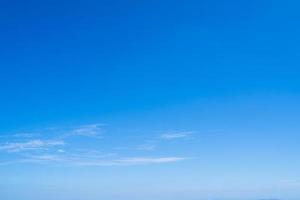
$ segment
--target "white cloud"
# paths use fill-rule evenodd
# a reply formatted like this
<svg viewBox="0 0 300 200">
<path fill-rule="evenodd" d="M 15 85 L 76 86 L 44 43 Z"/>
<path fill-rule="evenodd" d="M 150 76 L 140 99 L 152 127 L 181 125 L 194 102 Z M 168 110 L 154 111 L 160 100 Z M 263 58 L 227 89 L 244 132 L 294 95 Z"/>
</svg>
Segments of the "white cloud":
<svg viewBox="0 0 300 200">
<path fill-rule="evenodd" d="M 183 160 L 187 158 L 179 157 L 128 157 L 124 158 L 120 157 L 122 158 L 108 159 L 79 159 L 71 160 L 70 164 L 82 166 L 128 166 L 141 165 L 156 164 L 169 163 L 178 162 Z"/>
<path fill-rule="evenodd" d="M 116 161 L 116 163 L 128 165 L 136 165 L 147 164 L 164 163 L 176 162 L 184 160 L 186 158 L 180 157 L 133 157 L 129 158 L 122 158 Z"/>
<path fill-rule="evenodd" d="M 25 163 L 34 164 L 58 164 L 78 166 L 128 166 L 141 165 L 158 164 L 178 162 L 186 159 L 187 158 L 174 156 L 166 157 L 120 157 L 116 154 L 112 153 L 108 154 L 102 154 L 96 151 L 92 152 L 78 153 L 71 153 L 63 152 L 65 153 L 42 154 L 24 154 L 18 159 L 2 162 L 2 165 L 7 164 L 13 164 L 18 163 L 27 164 Z"/>
<path fill-rule="evenodd" d="M 28 160 L 35 161 L 33 160 L 40 161 L 62 161 L 62 157 L 58 155 L 46 154 L 42 155 L 40 155 L 30 156 L 30 159 Z"/>
<path fill-rule="evenodd" d="M 58 149 L 57 152 L 60 153 L 65 153 L 65 150 L 61 149 Z"/>
<path fill-rule="evenodd" d="M 100 137 L 103 132 L 104 132 L 103 128 L 104 124 L 90 124 L 88 125 L 80 126 L 71 130 L 70 134 L 67 135 L 70 136 L 79 136 L 96 137 Z"/>
<path fill-rule="evenodd" d="M 188 132 L 184 132 L 168 133 L 162 134 L 160 137 L 161 139 L 166 140 L 180 139 L 189 137 L 194 133 L 190 131 L 186 131 Z"/>
<path fill-rule="evenodd" d="M 42 140 L 38 139 L 36 140 L 32 140 L 25 142 L 5 143 L 7 144 L 0 145 L 0 151 L 15 152 L 25 151 L 30 150 L 35 150 L 42 149 L 55 146 L 61 146 L 65 144 L 64 141 L 60 140 Z"/>
<path fill-rule="evenodd" d="M 11 153 L 16 153 L 10 160 L 0 163 L 1 164 L 25 163 L 42 164 L 61 164 L 85 166 L 119 166 L 138 165 L 157 164 L 178 162 L 187 158 L 174 156 L 160 157 L 153 156 L 147 157 L 124 157 L 114 153 L 103 154 L 98 148 L 93 150 L 89 149 L 89 150 L 80 149 L 82 146 L 77 147 L 78 149 L 74 149 L 72 143 L 76 140 L 70 140 L 67 150 L 63 147 L 68 138 L 80 136 L 96 138 L 101 138 L 104 131 L 103 128 L 104 124 L 91 124 L 65 129 L 57 128 L 49 130 L 45 132 L 39 132 L 39 135 L 27 134 L 22 134 L 12 135 L 8 141 L 0 146 L 0 152 Z M 192 135 L 192 132 L 169 132 L 161 135 L 151 140 L 149 140 L 139 146 L 135 146 L 133 150 L 153 151 L 162 140 L 171 140 L 175 139 L 186 138 Z M 17 139 L 23 142 L 13 142 Z"/>
</svg>

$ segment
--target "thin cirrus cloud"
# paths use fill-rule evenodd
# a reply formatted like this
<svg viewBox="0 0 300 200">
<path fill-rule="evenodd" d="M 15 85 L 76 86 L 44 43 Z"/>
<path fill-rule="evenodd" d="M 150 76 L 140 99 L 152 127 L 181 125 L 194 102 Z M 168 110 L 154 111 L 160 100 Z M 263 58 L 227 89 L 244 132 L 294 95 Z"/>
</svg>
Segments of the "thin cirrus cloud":
<svg viewBox="0 0 300 200">
<path fill-rule="evenodd" d="M 74 135 L 84 136 L 88 136 L 92 137 L 95 136 L 99 136 L 99 134 L 103 132 L 102 126 L 104 125 L 101 124 L 90 124 L 92 125 L 88 125 L 82 126 L 78 128 L 73 130 L 72 133 L 76 134 Z"/>
<path fill-rule="evenodd" d="M 184 132 L 169 132 L 162 134 L 158 137 L 151 139 L 153 140 L 146 141 L 146 143 L 142 144 L 137 147 L 138 150 L 148 151 L 152 151 L 156 150 L 159 145 L 162 141 L 168 141 L 172 140 L 185 139 L 190 138 L 193 134 L 195 132 L 190 131 L 186 131 Z"/>
<path fill-rule="evenodd" d="M 63 164 L 79 166 L 123 166 L 144 165 L 153 164 L 172 163 L 181 161 L 187 159 L 183 157 L 177 157 L 173 156 L 169 157 L 114 157 L 117 156 L 113 154 L 109 154 L 97 155 L 93 156 L 84 154 L 73 154 L 63 155 L 47 154 L 42 155 L 30 155 L 26 158 L 15 161 L 18 163 L 29 163 L 48 164 L 50 163 Z"/>
<path fill-rule="evenodd" d="M 172 163 L 182 161 L 186 159 L 185 157 L 180 157 L 175 155 L 163 156 L 154 155 L 140 156 L 140 152 L 131 152 L 130 157 L 126 156 L 126 152 L 122 151 L 120 155 L 114 152 L 99 152 L 100 148 L 91 149 L 87 146 L 80 146 L 77 140 L 69 140 L 70 137 L 83 137 L 102 138 L 104 131 L 103 124 L 89 124 L 66 129 L 62 128 L 57 128 L 45 129 L 45 132 L 39 130 L 38 134 L 28 134 L 29 137 L 23 135 L 16 135 L 19 141 L 15 143 L 16 138 L 13 135 L 6 143 L 0 144 L 0 153 L 15 153 L 9 160 L 0 160 L 0 165 L 7 164 L 25 163 L 38 164 L 60 164 L 80 166 L 120 166 L 143 165 L 153 164 Z M 177 132 L 179 133 L 165 134 L 161 135 L 160 139 L 157 138 L 147 142 L 130 151 L 144 150 L 149 151 L 154 151 L 156 148 L 160 140 L 168 140 L 189 137 L 192 132 Z"/>
<path fill-rule="evenodd" d="M 133 164 L 135 165 L 140 164 L 165 163 L 176 162 L 181 161 L 187 158 L 179 157 L 134 157 L 132 158 L 124 158 L 117 160 L 117 163 L 121 164 L 125 164 L 129 165 Z"/>
<path fill-rule="evenodd" d="M 88 124 L 66 129 L 62 128 L 54 128 L 41 130 L 37 133 L 19 133 L 11 135 L 12 136 L 7 135 L 1 138 L 8 140 L 6 142 L 0 145 L 0 152 L 18 152 L 38 150 L 55 150 L 56 147 L 65 145 L 65 140 L 71 137 L 81 136 L 86 137 L 101 138 L 104 131 L 103 126 L 105 124 Z M 13 142 L 18 138 L 19 142 Z M 43 134 L 45 138 L 41 138 Z M 58 151 L 63 151 L 63 148 Z"/>
<path fill-rule="evenodd" d="M 76 163 L 77 165 L 88 166 L 125 166 L 144 165 L 155 164 L 172 163 L 181 161 L 186 159 L 188 158 L 180 157 L 125 157 L 127 158 L 122 158 L 107 160 L 103 160 L 85 161 Z"/>
<path fill-rule="evenodd" d="M 188 131 L 187 132 L 183 132 L 167 133 L 163 134 L 159 137 L 161 138 L 159 139 L 166 140 L 182 139 L 190 137 L 193 133 L 194 132 Z"/>
<path fill-rule="evenodd" d="M 76 127 L 73 128 L 69 130 L 65 130 L 63 134 L 62 133 L 61 138 L 65 138 L 77 136 L 90 137 L 98 138 L 102 138 L 102 135 L 105 131 L 103 127 L 105 126 L 105 124 L 95 123 L 97 124 L 92 124 L 84 125 Z"/>
<path fill-rule="evenodd" d="M 32 150 L 36 150 L 54 147 L 57 146 L 62 146 L 66 143 L 64 141 L 60 140 L 45 140 L 35 139 L 37 140 L 32 140 L 24 142 L 18 142 L 8 143 L 1 145 L 0 146 L 0 151 L 13 152 L 18 152 Z"/>
<path fill-rule="evenodd" d="M 101 137 L 101 135 L 103 131 L 102 124 L 88 124 L 90 125 L 85 125 L 76 127 L 69 130 L 65 130 L 55 129 L 52 130 L 51 134 L 48 133 L 48 135 L 56 135 L 56 137 L 52 137 L 52 139 L 36 139 L 37 136 L 40 137 L 43 135 L 43 131 L 38 134 L 30 133 L 15 134 L 9 137 L 8 134 L 5 138 L 9 140 L 10 139 L 11 139 L 15 140 L 16 138 L 24 140 L 20 142 L 12 142 L 8 141 L 1 145 L 0 143 L 0 151 L 13 152 L 18 152 L 32 150 L 48 149 L 56 147 L 65 145 L 65 141 L 64 140 L 70 137 L 78 136 L 91 137 Z M 56 131 L 60 132 L 59 133 L 58 137 L 55 133 L 55 130 Z M 47 132 L 44 132 L 44 136 L 45 135 L 47 135 Z"/>
</svg>

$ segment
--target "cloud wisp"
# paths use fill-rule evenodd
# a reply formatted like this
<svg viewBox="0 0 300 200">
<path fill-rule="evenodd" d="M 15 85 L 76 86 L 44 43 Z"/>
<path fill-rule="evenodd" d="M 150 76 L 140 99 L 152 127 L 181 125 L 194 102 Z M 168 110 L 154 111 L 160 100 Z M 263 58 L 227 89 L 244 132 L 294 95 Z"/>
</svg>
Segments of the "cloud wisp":
<svg viewBox="0 0 300 200">
<path fill-rule="evenodd" d="M 100 138 L 103 131 L 103 124 L 89 124 L 85 125 L 76 127 L 69 130 L 59 129 L 51 129 L 51 133 L 45 132 L 39 132 L 39 134 L 29 133 L 22 133 L 14 134 L 9 137 L 8 134 L 5 138 L 9 141 L 3 144 L 0 144 L 0 151 L 11 152 L 19 152 L 33 150 L 39 150 L 44 149 L 44 150 L 56 147 L 65 145 L 65 140 L 68 138 L 78 136 Z M 16 138 L 21 141 L 16 142 L 12 142 L 8 140 L 16 140 Z M 42 137 L 42 135 L 45 135 L 43 139 L 35 137 Z M 53 137 L 49 139 L 49 138 L 49 135 Z M 56 130 L 59 134 L 57 136 Z M 48 137 L 47 139 L 44 138 Z"/>
<path fill-rule="evenodd" d="M 32 140 L 24 142 L 18 142 L 8 143 L 1 145 L 0 146 L 0 151 L 13 152 L 18 152 L 32 150 L 36 150 L 45 149 L 57 146 L 61 146 L 65 145 L 65 142 L 61 140 L 47 140 L 35 139 L 37 140 Z"/>
<path fill-rule="evenodd" d="M 60 155 L 58 154 L 43 154 L 41 155 L 27 155 L 27 157 L 21 159 L 15 160 L 15 163 L 39 164 L 59 164 L 75 166 L 91 166 L 89 167 L 98 166 L 127 166 L 144 165 L 155 164 L 172 163 L 182 161 L 188 158 L 172 156 L 168 157 L 118 157 L 109 154 L 100 156 L 93 156 L 73 154 Z M 13 161 L 6 163 L 13 163 Z"/>
<path fill-rule="evenodd" d="M 188 158 L 180 157 L 132 157 L 128 158 L 122 158 L 118 160 L 115 161 L 116 164 L 131 165 L 137 165 L 152 164 L 165 163 L 169 163 L 181 161 L 186 159 Z"/>
<path fill-rule="evenodd" d="M 116 153 L 110 153 L 114 148 L 104 150 L 108 153 L 100 152 L 100 148 L 96 145 L 99 141 L 93 139 L 103 138 L 104 128 L 103 129 L 104 124 L 89 124 L 66 129 L 64 128 L 58 128 L 44 129 L 44 131 L 39 131 L 37 135 L 28 133 L 20 135 L 13 135 L 2 144 L 0 144 L 0 154 L 8 154 L 4 157 L 9 160 L 0 160 L 0 165 L 9 164 L 15 164 L 19 163 L 24 164 L 59 164 L 77 166 L 123 166 L 144 165 L 155 164 L 172 163 L 182 161 L 188 158 L 173 155 L 169 156 L 149 155 L 145 156 L 139 151 L 154 151 L 159 143 L 164 140 L 171 140 L 175 139 L 186 138 L 190 136 L 193 132 L 180 132 L 163 134 L 159 137 L 149 140 L 135 148 L 119 151 L 120 155 Z M 86 143 L 90 141 L 92 145 L 91 146 Z M 87 137 L 87 139 L 82 140 L 82 137 Z M 84 141 L 82 145 L 80 141 Z"/>
<path fill-rule="evenodd" d="M 194 133 L 191 131 L 188 131 L 184 132 L 179 132 L 169 133 L 165 133 L 160 136 L 160 139 L 164 140 L 168 140 L 183 139 L 190 137 L 192 137 L 190 136 Z"/>
<path fill-rule="evenodd" d="M 136 147 L 137 150 L 148 151 L 153 151 L 157 149 L 162 143 L 174 140 L 184 140 L 189 139 L 193 136 L 194 132 L 192 131 L 174 131 L 172 132 L 165 132 L 154 138 L 148 140 L 141 144 Z"/>
<path fill-rule="evenodd" d="M 43 156 L 39 156 L 33 157 L 29 159 L 24 159 L 23 158 L 22 163 L 34 163 L 45 164 L 50 162 L 58 164 L 63 164 L 75 166 L 88 166 L 92 167 L 103 166 L 128 166 L 141 165 L 158 164 L 169 163 L 178 162 L 183 160 L 187 158 L 179 157 L 128 157 L 113 159 L 92 159 L 71 157 L 71 158 L 62 157 L 54 155 L 41 155 Z"/>
<path fill-rule="evenodd" d="M 55 131 L 59 132 L 58 138 L 62 139 L 66 139 L 74 137 L 87 137 L 99 139 L 102 139 L 103 135 L 105 132 L 104 126 L 106 126 L 105 124 L 97 123 L 93 124 L 90 124 L 73 127 L 65 129 L 56 128 L 52 131 L 55 132 Z"/>
<path fill-rule="evenodd" d="M 101 135 L 104 131 L 103 126 L 106 126 L 103 124 L 88 124 L 90 125 L 86 125 L 80 126 L 74 129 L 69 133 L 74 136 L 78 136 L 95 137 L 101 137 Z"/>
</svg>

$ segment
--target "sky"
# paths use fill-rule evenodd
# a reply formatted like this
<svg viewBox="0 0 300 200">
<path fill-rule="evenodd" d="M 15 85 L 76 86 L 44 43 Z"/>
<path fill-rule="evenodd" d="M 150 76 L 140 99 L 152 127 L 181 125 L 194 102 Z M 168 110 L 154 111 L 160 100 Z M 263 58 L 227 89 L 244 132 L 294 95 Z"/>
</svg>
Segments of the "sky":
<svg viewBox="0 0 300 200">
<path fill-rule="evenodd" d="M 148 1 L 138 0 L 59 0 L 45 1 L 35 0 L 0 0 L 0 189 L 0 199 L 7 200 L 33 199 L 38 200 L 200 200 L 295 200 L 300 198 L 299 148 L 300 80 L 300 49 L 299 2 L 295 0 L 244 0 L 204 0 L 200 1 L 158 0 Z"/>
</svg>

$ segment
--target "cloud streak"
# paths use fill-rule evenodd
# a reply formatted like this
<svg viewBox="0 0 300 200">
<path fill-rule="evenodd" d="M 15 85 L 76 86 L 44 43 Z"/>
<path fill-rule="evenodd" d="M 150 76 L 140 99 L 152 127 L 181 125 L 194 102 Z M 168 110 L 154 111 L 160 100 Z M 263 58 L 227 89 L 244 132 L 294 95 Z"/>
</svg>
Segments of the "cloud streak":
<svg viewBox="0 0 300 200">
<path fill-rule="evenodd" d="M 101 138 L 102 138 L 102 135 L 105 131 L 103 127 L 106 125 L 104 124 L 97 123 L 95 124 L 90 124 L 74 127 L 70 129 L 66 130 L 64 130 L 62 134 L 61 133 L 60 138 L 66 139 L 67 138 L 79 136 L 84 137 Z"/>
<path fill-rule="evenodd" d="M 48 148 L 56 146 L 61 146 L 65 145 L 65 142 L 61 140 L 42 140 L 38 139 L 36 140 L 32 140 L 24 142 L 7 143 L 2 145 L 0 145 L 0 151 L 13 152 L 18 152 L 32 150 L 36 150 Z"/>
<path fill-rule="evenodd" d="M 138 165 L 151 164 L 168 163 L 176 162 L 181 161 L 186 159 L 187 158 L 179 157 L 133 157 L 129 158 L 122 158 L 118 160 L 114 161 L 119 164 L 130 165 Z"/>
<path fill-rule="evenodd" d="M 80 155 L 65 155 L 47 154 L 42 155 L 29 155 L 28 157 L 14 161 L 6 162 L 4 163 L 11 164 L 17 163 L 38 164 L 65 164 L 75 166 L 84 166 L 91 167 L 96 166 L 94 167 L 100 166 L 98 167 L 105 166 L 129 166 L 144 165 L 157 164 L 172 163 L 182 161 L 188 158 L 174 156 L 168 157 L 128 157 L 106 158 L 105 156 L 101 157 L 87 157 Z M 107 156 L 110 157 L 110 155 Z"/>
<path fill-rule="evenodd" d="M 168 133 L 162 134 L 160 137 L 160 139 L 164 140 L 168 140 L 181 139 L 189 137 L 194 133 L 190 131 L 186 131 L 188 132 L 184 132 Z"/>
<path fill-rule="evenodd" d="M 72 132 L 74 135 L 85 136 L 92 137 L 99 136 L 99 134 L 103 132 L 103 128 L 102 130 L 103 124 L 89 124 L 91 125 L 87 125 L 79 127 L 78 128 L 73 130 Z"/>
<path fill-rule="evenodd" d="M 115 153 L 109 153 L 104 154 L 98 150 L 100 149 L 94 146 L 93 149 L 87 149 L 90 148 L 86 144 L 82 145 L 78 142 L 78 138 L 72 141 L 72 137 L 90 137 L 92 140 L 83 140 L 86 142 L 90 141 L 95 142 L 92 138 L 102 138 L 104 130 L 103 128 L 104 124 L 90 124 L 69 128 L 58 128 L 44 129 L 44 132 L 39 130 L 38 135 L 28 133 L 24 134 L 12 135 L 10 139 L 5 143 L 0 145 L 0 153 L 13 154 L 9 160 L 1 160 L 0 165 L 11 164 L 59 164 L 79 166 L 125 166 L 144 165 L 155 164 L 172 163 L 182 161 L 186 159 L 185 157 L 174 156 L 168 156 L 150 155 L 146 157 L 144 156 L 134 156 L 134 154 L 129 154 L 132 156 L 126 156 L 126 151 L 121 152 L 122 157 Z M 127 151 L 135 151 L 139 150 L 148 151 L 154 151 L 159 143 L 165 140 L 171 140 L 185 138 L 189 137 L 193 132 L 174 132 L 172 133 L 167 133 L 148 141 L 145 143 L 133 149 Z M 68 147 L 64 146 L 68 141 Z M 15 142 L 17 136 L 19 141 Z M 75 146 L 78 149 L 74 149 Z"/>
</svg>

